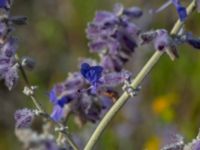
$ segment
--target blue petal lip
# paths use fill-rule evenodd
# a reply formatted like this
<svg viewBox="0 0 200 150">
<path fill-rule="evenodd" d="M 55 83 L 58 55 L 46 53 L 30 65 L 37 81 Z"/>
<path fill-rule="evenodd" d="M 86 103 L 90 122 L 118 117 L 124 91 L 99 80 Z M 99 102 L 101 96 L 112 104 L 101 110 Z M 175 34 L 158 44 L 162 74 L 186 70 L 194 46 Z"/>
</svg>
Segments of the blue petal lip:
<svg viewBox="0 0 200 150">
<path fill-rule="evenodd" d="M 90 84 L 94 85 L 99 82 L 99 80 L 101 77 L 103 69 L 101 66 L 90 66 L 89 64 L 85 63 L 84 62 L 81 66 L 81 71 L 80 71 L 83 77 L 89 81 L 90 83 Z"/>
<path fill-rule="evenodd" d="M 179 17 L 181 21 L 185 21 L 187 17 L 187 12 L 185 7 L 179 6 L 177 9 L 177 11 L 179 15 Z"/>
<path fill-rule="evenodd" d="M 5 8 L 7 6 L 8 0 L 0 0 L 0 8 Z"/>
<path fill-rule="evenodd" d="M 57 103 L 62 109 L 64 106 L 64 105 L 70 102 L 71 102 L 72 98 L 71 98 L 68 96 L 63 96 L 62 98 L 57 101 Z"/>
<path fill-rule="evenodd" d="M 53 109 L 53 111 L 50 116 L 54 121 L 58 122 L 62 119 L 64 115 L 64 111 L 59 105 L 55 105 Z"/>
<path fill-rule="evenodd" d="M 57 100 L 57 98 L 55 88 L 54 88 L 50 91 L 49 96 L 49 98 L 52 103 L 55 104 L 56 104 Z"/>
</svg>

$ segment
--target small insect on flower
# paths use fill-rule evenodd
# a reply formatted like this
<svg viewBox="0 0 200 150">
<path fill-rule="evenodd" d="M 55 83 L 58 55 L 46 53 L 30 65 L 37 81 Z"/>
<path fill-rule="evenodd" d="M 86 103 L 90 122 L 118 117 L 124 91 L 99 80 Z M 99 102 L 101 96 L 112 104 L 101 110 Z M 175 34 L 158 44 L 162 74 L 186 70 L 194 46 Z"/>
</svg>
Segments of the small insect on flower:
<svg viewBox="0 0 200 150">
<path fill-rule="evenodd" d="M 110 99 L 114 104 L 116 102 L 119 97 L 119 95 L 116 91 L 109 89 L 107 89 L 102 95 L 106 96 L 106 97 L 110 98 Z"/>
</svg>

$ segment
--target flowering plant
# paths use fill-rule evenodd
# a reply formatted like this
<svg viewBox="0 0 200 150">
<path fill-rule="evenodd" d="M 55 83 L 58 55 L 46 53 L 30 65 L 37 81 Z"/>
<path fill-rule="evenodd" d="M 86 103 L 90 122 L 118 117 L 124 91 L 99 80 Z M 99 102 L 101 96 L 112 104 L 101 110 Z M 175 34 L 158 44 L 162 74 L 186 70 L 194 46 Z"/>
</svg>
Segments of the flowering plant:
<svg viewBox="0 0 200 150">
<path fill-rule="evenodd" d="M 91 150 L 99 139 L 104 130 L 116 114 L 130 98 L 136 97 L 141 89 L 141 83 L 163 54 L 167 54 L 172 61 L 179 57 L 178 47 L 183 44 L 187 44 L 196 49 L 200 49 L 200 39 L 194 36 L 192 32 L 188 32 L 184 25 L 192 12 L 200 12 L 200 0 L 192 0 L 190 4 L 186 7 L 182 4 L 180 0 L 169 0 L 159 8 L 148 12 L 152 15 L 156 15 L 172 4 L 175 6 L 179 18 L 170 33 L 165 29 L 146 30 L 139 26 L 136 22 L 143 17 L 144 13 L 142 9 L 138 7 L 132 7 L 126 8 L 121 4 L 115 4 L 113 11 L 97 11 L 93 20 L 88 23 L 86 31 L 87 37 L 89 41 L 88 45 L 91 53 L 98 54 L 99 60 L 89 59 L 81 59 L 79 63 L 77 71 L 69 74 L 63 82 L 56 83 L 48 93 L 49 100 L 53 108 L 50 114 L 45 110 L 36 97 L 35 91 L 39 88 L 31 84 L 27 75 L 26 71 L 34 69 L 35 63 L 32 58 L 26 57 L 22 59 L 17 55 L 18 41 L 13 35 L 14 28 L 18 25 L 25 25 L 27 22 L 27 18 L 23 16 L 11 16 L 10 12 L 13 0 L 1 0 L 0 3 L 0 64 L 0 79 L 4 81 L 6 87 L 11 91 L 15 86 L 19 78 L 18 72 L 21 72 L 21 75 L 25 82 L 23 93 L 31 99 L 35 107 L 34 109 L 23 108 L 16 111 L 14 116 L 16 124 L 15 129 L 16 136 L 23 143 L 24 149 L 53 150 L 67 150 L 72 149 L 77 150 L 82 149 L 87 150 Z M 153 44 L 155 51 L 153 55 L 136 76 L 130 71 L 126 69 L 125 65 L 130 61 L 136 50 L 149 44 Z M 71 116 L 75 117 L 75 123 L 80 127 L 84 126 L 87 122 L 94 123 L 99 122 L 97 127 L 88 141 L 85 147 L 79 144 L 68 126 L 68 121 Z M 177 136 L 175 141 L 163 146 L 163 150 L 177 149 L 190 150 L 198 150 L 200 141 L 199 136 L 189 144 L 185 144 L 182 137 Z M 33 122 L 38 118 L 43 118 L 42 125 L 42 129 L 41 133 L 36 132 L 32 127 Z M 119 90 L 118 87 L 122 87 L 122 91 Z"/>
</svg>

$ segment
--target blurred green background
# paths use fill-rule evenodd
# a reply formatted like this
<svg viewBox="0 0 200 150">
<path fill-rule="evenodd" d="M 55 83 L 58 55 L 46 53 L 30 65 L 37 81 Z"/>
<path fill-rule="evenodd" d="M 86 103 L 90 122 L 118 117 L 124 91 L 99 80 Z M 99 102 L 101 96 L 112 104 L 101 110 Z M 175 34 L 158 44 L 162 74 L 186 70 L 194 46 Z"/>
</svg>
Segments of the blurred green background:
<svg viewBox="0 0 200 150">
<path fill-rule="evenodd" d="M 135 5 L 139 6 L 144 9 L 144 16 L 136 22 L 143 30 L 161 28 L 171 29 L 177 18 L 176 10 L 171 6 L 166 10 L 159 14 L 152 16 L 148 14 L 149 9 L 159 7 L 165 0 L 123 0 L 121 1 L 111 0 L 15 0 L 12 10 L 12 15 L 24 15 L 28 17 L 28 25 L 17 28 L 14 34 L 19 38 L 20 46 L 18 52 L 20 56 L 30 56 L 37 61 L 36 69 L 28 74 L 33 85 L 39 85 L 39 89 L 36 94 L 46 109 L 50 112 L 52 107 L 48 100 L 47 93 L 56 82 L 63 81 L 69 72 L 77 71 L 78 58 L 85 57 L 90 57 L 97 58 L 94 54 L 89 53 L 85 31 L 88 22 L 92 20 L 96 10 L 111 10 L 114 3 L 119 2 L 128 7 Z M 143 149 L 156 150 L 168 140 L 173 137 L 173 134 L 178 133 L 184 136 L 186 142 L 197 135 L 200 125 L 200 52 L 196 51 L 187 45 L 179 46 L 180 58 L 173 63 L 165 54 L 142 85 L 142 90 L 137 97 L 127 103 L 121 112 L 114 119 L 101 138 L 96 149 L 101 150 L 119 150 L 123 149 L 130 150 L 138 150 Z M 20 144 L 14 134 L 14 121 L 13 114 L 17 108 L 32 107 L 30 100 L 21 93 L 24 84 L 21 78 L 18 84 L 10 93 L 4 86 L 2 81 L 0 85 L 0 150 L 18 150 L 22 149 Z M 137 50 L 132 58 L 131 62 L 126 65 L 126 68 L 132 71 L 135 76 L 154 51 L 152 46 L 148 45 Z M 187 21 L 185 26 L 188 31 L 192 31 L 196 36 L 200 35 L 200 14 L 193 14 Z M 72 130 L 86 142 L 96 125 L 87 124 L 82 130 L 75 126 L 72 119 L 70 126 Z M 188 4 L 187 0 L 182 3 Z"/>
</svg>

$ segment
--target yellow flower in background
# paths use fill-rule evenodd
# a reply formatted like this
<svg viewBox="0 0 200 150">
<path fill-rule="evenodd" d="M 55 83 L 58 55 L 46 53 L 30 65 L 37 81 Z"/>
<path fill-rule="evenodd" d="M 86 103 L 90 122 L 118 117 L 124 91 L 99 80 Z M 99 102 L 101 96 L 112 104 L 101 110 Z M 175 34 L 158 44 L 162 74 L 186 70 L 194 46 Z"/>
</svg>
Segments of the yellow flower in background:
<svg viewBox="0 0 200 150">
<path fill-rule="evenodd" d="M 145 148 L 143 149 L 148 150 L 159 150 L 161 141 L 160 141 L 159 137 L 154 136 L 150 138 L 145 144 Z"/>
<path fill-rule="evenodd" d="M 168 95 L 161 96 L 156 98 L 152 103 L 152 109 L 154 113 L 158 115 L 163 113 L 169 109 L 170 109 L 170 106 L 177 102 L 177 96 L 174 94 L 166 94 Z"/>
</svg>

